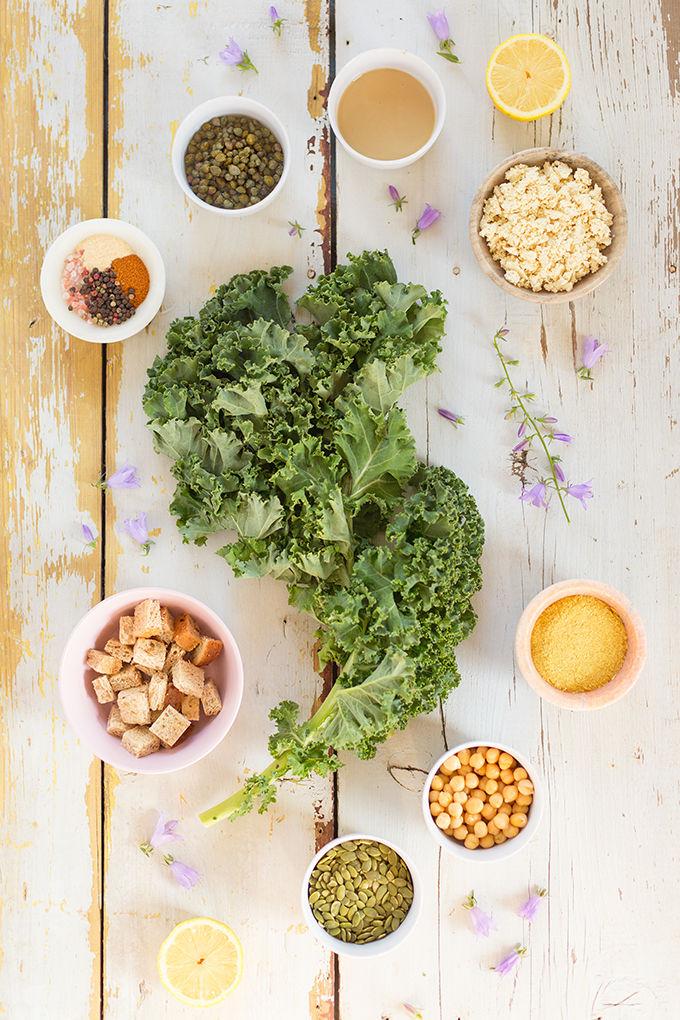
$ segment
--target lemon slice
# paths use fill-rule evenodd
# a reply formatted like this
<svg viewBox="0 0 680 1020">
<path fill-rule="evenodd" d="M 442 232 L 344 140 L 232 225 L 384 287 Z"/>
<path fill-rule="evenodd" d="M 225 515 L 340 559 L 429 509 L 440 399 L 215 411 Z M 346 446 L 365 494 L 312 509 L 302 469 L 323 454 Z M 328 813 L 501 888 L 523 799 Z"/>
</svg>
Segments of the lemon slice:
<svg viewBox="0 0 680 1020">
<path fill-rule="evenodd" d="M 162 944 L 158 958 L 158 967 L 161 980 L 166 989 L 179 1000 L 187 1005 L 206 1007 L 219 1003 L 236 988 L 242 976 L 243 964 L 243 954 L 241 944 L 233 931 L 226 925 L 210 918 L 196 918 L 181 922 L 172 931 Z"/>
<path fill-rule="evenodd" d="M 499 110 L 516 120 L 529 121 L 548 115 L 558 108 L 569 92 L 571 83 L 570 67 L 565 54 L 551 39 L 537 34 L 520 34 L 509 38 L 495 49 L 488 63 L 486 75 L 486 85 L 492 100 Z"/>
</svg>

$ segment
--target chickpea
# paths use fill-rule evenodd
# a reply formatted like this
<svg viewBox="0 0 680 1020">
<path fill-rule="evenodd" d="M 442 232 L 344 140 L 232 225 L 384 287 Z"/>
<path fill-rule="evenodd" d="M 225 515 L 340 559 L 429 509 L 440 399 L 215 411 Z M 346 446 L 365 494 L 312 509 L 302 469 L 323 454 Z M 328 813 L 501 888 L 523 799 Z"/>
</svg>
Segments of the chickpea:
<svg viewBox="0 0 680 1020">
<path fill-rule="evenodd" d="M 470 749 L 463 749 L 456 754 L 458 758 L 461 766 L 465 766 L 469 764 L 469 760 L 471 755 Z"/>
<path fill-rule="evenodd" d="M 501 771 L 500 775 L 500 779 L 504 784 L 509 785 L 514 783 L 514 777 L 512 772 L 509 768 Z"/>
<path fill-rule="evenodd" d="M 462 805 L 456 802 L 451 802 L 453 803 L 449 804 L 446 810 L 453 819 L 461 819 L 463 814 L 463 809 Z"/>
<path fill-rule="evenodd" d="M 485 756 L 487 751 L 489 750 L 489 748 L 485 746 L 480 746 L 476 748 L 476 753 L 480 753 Z"/>
<path fill-rule="evenodd" d="M 485 784 L 484 789 L 487 795 L 491 795 L 495 793 L 498 789 L 498 783 L 495 779 L 491 779 L 487 778 Z"/>
<path fill-rule="evenodd" d="M 431 785 L 431 789 L 439 792 L 443 789 L 444 781 L 442 777 L 438 773 L 433 779 Z"/>
<path fill-rule="evenodd" d="M 442 791 L 438 797 L 438 802 L 443 808 L 447 808 L 452 801 L 452 794 Z"/>
<path fill-rule="evenodd" d="M 445 778 L 449 777 L 453 773 L 453 769 L 449 770 L 445 764 L 439 765 L 439 773 Z"/>
<path fill-rule="evenodd" d="M 499 811 L 494 820 L 495 825 L 498 830 L 502 832 L 508 828 L 510 824 L 509 816 L 506 814 Z"/>
<path fill-rule="evenodd" d="M 463 840 L 469 835 L 467 827 L 465 825 L 461 825 L 453 830 L 453 836 L 459 840 Z"/>
<path fill-rule="evenodd" d="M 479 783 L 479 777 L 473 772 L 469 772 L 465 777 L 465 784 L 468 789 L 474 789 L 478 787 Z"/>
<path fill-rule="evenodd" d="M 443 811 L 436 817 L 436 824 L 440 829 L 444 830 L 449 828 L 451 821 L 450 817 L 447 812 Z"/>
<path fill-rule="evenodd" d="M 513 813 L 513 807 L 511 803 L 507 803 L 504 801 L 502 805 L 498 809 L 499 814 L 503 813 L 508 816 Z"/>
<path fill-rule="evenodd" d="M 478 813 L 474 813 L 466 812 L 463 817 L 465 823 L 469 826 L 474 826 L 475 823 L 481 820 L 481 815 Z"/>
<path fill-rule="evenodd" d="M 514 764 L 514 758 L 507 752 L 501 752 L 499 756 L 498 763 L 501 769 L 510 769 Z"/>
<path fill-rule="evenodd" d="M 460 766 L 462 763 L 457 755 L 452 755 L 446 760 L 441 768 L 442 771 L 447 770 L 451 773 L 455 772 Z"/>
<path fill-rule="evenodd" d="M 437 791 L 433 791 L 431 790 L 429 794 L 429 801 L 431 802 L 438 801 L 438 799 L 439 795 Z"/>
<path fill-rule="evenodd" d="M 494 843 L 497 845 L 504 843 L 507 839 L 507 837 L 502 833 L 500 833 L 494 837 Z"/>
<path fill-rule="evenodd" d="M 475 849 L 479 846 L 479 839 L 476 835 L 472 834 L 468 834 L 464 841 L 464 846 L 468 849 L 472 850 Z"/>
<path fill-rule="evenodd" d="M 516 827 L 511 825 L 507 825 L 509 826 L 504 830 L 504 835 L 509 839 L 513 838 L 518 835 L 520 830 Z"/>
<path fill-rule="evenodd" d="M 469 763 L 471 767 L 475 770 L 477 770 L 483 766 L 486 762 L 484 755 L 478 751 L 470 756 Z"/>
<path fill-rule="evenodd" d="M 497 780 L 500 775 L 500 769 L 497 764 L 493 763 L 488 763 L 486 769 L 486 775 L 487 779 Z"/>
<path fill-rule="evenodd" d="M 470 796 L 466 804 L 466 808 L 468 812 L 473 813 L 481 813 L 482 809 L 484 805 L 484 802 L 476 796 Z"/>
<path fill-rule="evenodd" d="M 488 824 L 488 833 L 494 837 L 499 834 L 500 830 L 496 825 L 494 820 L 491 820 Z"/>
<path fill-rule="evenodd" d="M 529 794 L 525 795 L 520 793 L 517 798 L 515 802 L 517 806 L 528 807 L 532 803 L 533 799 L 532 795 Z"/>
<path fill-rule="evenodd" d="M 480 847 L 485 849 L 489 848 L 493 846 L 495 841 L 493 835 L 488 834 L 480 839 Z"/>
<path fill-rule="evenodd" d="M 453 794 L 453 800 L 458 803 L 462 805 L 466 804 L 468 797 L 468 793 L 463 790 L 462 791 L 458 791 Z"/>
<path fill-rule="evenodd" d="M 515 801 L 517 797 L 518 792 L 515 786 L 509 785 L 504 788 L 503 793 L 503 798 L 506 803 L 511 803 Z"/>
<path fill-rule="evenodd" d="M 486 776 L 486 770 L 487 766 L 485 762 L 483 765 L 476 769 L 475 770 L 475 771 L 478 776 L 482 777 Z"/>
<path fill-rule="evenodd" d="M 483 802 L 487 802 L 487 796 L 485 792 L 478 788 L 473 791 L 473 796 L 475 796 Z"/>
<path fill-rule="evenodd" d="M 432 802 L 430 805 L 430 811 L 433 817 L 435 818 L 445 810 L 438 802 Z"/>
<path fill-rule="evenodd" d="M 454 792 L 459 792 L 465 789 L 465 781 L 463 775 L 455 775 L 452 776 L 449 784 Z"/>
<path fill-rule="evenodd" d="M 483 806 L 481 811 L 481 815 L 487 822 L 494 818 L 496 814 L 496 808 L 489 803 L 488 803 Z"/>
<path fill-rule="evenodd" d="M 526 826 L 528 819 L 526 813 L 516 813 L 510 816 L 510 825 L 520 829 Z"/>
<path fill-rule="evenodd" d="M 472 767 L 468 764 L 461 766 L 459 770 L 459 774 L 464 776 L 473 771 Z"/>
<path fill-rule="evenodd" d="M 532 782 L 528 779 L 520 779 L 517 784 L 519 792 L 524 795 L 530 794 L 534 794 L 534 786 Z"/>
<path fill-rule="evenodd" d="M 473 829 L 475 835 L 480 839 L 488 834 L 488 831 L 486 822 L 480 819 L 479 821 L 474 824 Z"/>
<path fill-rule="evenodd" d="M 513 776 L 515 781 L 526 780 L 528 776 L 526 770 L 522 767 L 518 767 L 513 770 Z"/>
<path fill-rule="evenodd" d="M 503 798 L 502 793 L 498 792 L 494 792 L 489 798 L 489 803 L 494 809 L 498 810 L 503 803 Z"/>
<path fill-rule="evenodd" d="M 487 751 L 485 756 L 488 763 L 494 763 L 498 762 L 499 757 L 500 753 L 499 749 L 491 747 Z"/>
</svg>

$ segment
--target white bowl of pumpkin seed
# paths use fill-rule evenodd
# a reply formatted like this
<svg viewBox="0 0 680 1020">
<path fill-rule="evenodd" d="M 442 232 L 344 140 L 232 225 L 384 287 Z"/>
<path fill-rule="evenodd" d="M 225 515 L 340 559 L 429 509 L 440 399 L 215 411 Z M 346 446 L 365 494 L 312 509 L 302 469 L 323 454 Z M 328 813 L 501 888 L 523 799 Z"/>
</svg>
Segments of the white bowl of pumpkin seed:
<svg viewBox="0 0 680 1020">
<path fill-rule="evenodd" d="M 367 958 L 385 954 L 404 942 L 415 926 L 422 908 L 423 898 L 422 883 L 413 863 L 403 851 L 388 840 L 367 834 L 355 833 L 334 839 L 319 850 L 307 868 L 302 885 L 301 902 L 305 921 L 317 939 L 327 948 L 339 955 Z"/>
</svg>

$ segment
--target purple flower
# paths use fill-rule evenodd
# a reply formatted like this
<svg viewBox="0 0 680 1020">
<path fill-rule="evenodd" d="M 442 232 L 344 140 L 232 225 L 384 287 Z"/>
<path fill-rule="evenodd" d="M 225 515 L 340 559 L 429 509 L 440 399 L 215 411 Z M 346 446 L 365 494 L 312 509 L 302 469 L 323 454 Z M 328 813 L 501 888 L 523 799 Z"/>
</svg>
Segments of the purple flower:
<svg viewBox="0 0 680 1020">
<path fill-rule="evenodd" d="M 483 912 L 476 904 L 476 900 L 472 891 L 462 905 L 469 910 L 475 933 L 477 937 L 488 937 L 492 931 L 499 931 L 490 917 Z"/>
<path fill-rule="evenodd" d="M 607 353 L 611 353 L 611 349 L 605 344 L 600 344 L 592 335 L 585 339 L 583 361 L 581 368 L 577 370 L 577 374 L 580 378 L 592 380 L 591 370 L 600 358 Z"/>
<path fill-rule="evenodd" d="M 219 52 L 220 58 L 229 65 L 235 66 L 242 70 L 253 70 L 258 73 L 256 68 L 249 57 L 247 51 L 242 51 L 234 39 L 230 36 L 230 44 L 224 50 Z"/>
<path fill-rule="evenodd" d="M 441 217 L 442 213 L 438 210 L 432 207 L 427 202 L 425 210 L 419 219 L 412 233 L 412 240 L 415 245 L 416 239 L 422 231 L 427 229 Z"/>
<path fill-rule="evenodd" d="M 558 462 L 553 459 L 553 465 L 555 476 L 559 483 L 564 483 L 566 480 L 564 473 L 561 468 Z"/>
<path fill-rule="evenodd" d="M 93 532 L 91 528 L 87 525 L 83 524 L 82 527 L 83 534 L 86 540 L 86 546 L 94 549 L 96 545 L 97 541 L 97 536 Z"/>
<path fill-rule="evenodd" d="M 522 450 L 526 448 L 530 445 L 530 441 L 527 437 L 519 442 L 513 449 L 513 452 L 517 452 Z"/>
<path fill-rule="evenodd" d="M 524 487 L 519 498 L 520 500 L 528 502 L 537 507 L 548 509 L 548 506 L 544 499 L 546 492 L 546 487 L 545 483 L 541 482 L 535 485 L 532 489 L 528 490 Z"/>
<path fill-rule="evenodd" d="M 132 537 L 142 548 L 144 555 L 148 555 L 151 545 L 155 544 L 149 537 L 147 526 L 148 513 L 139 511 L 134 517 L 124 521 L 124 527 Z"/>
<path fill-rule="evenodd" d="M 444 9 L 427 14 L 427 18 L 440 41 L 443 41 L 449 38 L 450 32 L 448 21 Z"/>
<path fill-rule="evenodd" d="M 288 221 L 291 227 L 289 231 L 289 236 L 294 236 L 296 235 L 300 237 L 302 236 L 302 231 L 307 228 L 303 228 L 297 221 Z"/>
<path fill-rule="evenodd" d="M 518 944 L 515 950 L 505 957 L 497 967 L 492 969 L 503 977 L 513 969 L 521 957 L 525 955 L 527 951 L 527 947 L 522 947 Z"/>
<path fill-rule="evenodd" d="M 276 7 L 270 5 L 270 15 L 272 23 L 272 29 L 277 37 L 281 37 L 281 31 L 282 25 L 286 20 L 279 17 Z"/>
<path fill-rule="evenodd" d="M 566 491 L 570 495 L 580 501 L 586 510 L 586 505 L 585 500 L 593 497 L 592 488 L 592 478 L 591 481 L 587 483 L 583 483 L 569 486 Z"/>
<path fill-rule="evenodd" d="M 543 900 L 547 895 L 547 889 L 537 889 L 537 892 L 525 903 L 517 910 L 518 916 L 525 918 L 529 923 L 533 922 Z"/>
<path fill-rule="evenodd" d="M 168 854 L 164 859 L 169 866 L 173 875 L 178 883 L 184 888 L 189 889 L 193 887 L 200 879 L 200 874 L 190 867 L 180 862 L 176 861 Z"/>
<path fill-rule="evenodd" d="M 557 423 L 557 419 L 553 417 L 547 416 L 543 416 L 540 420 L 545 423 L 549 423 L 553 424 Z"/>
<path fill-rule="evenodd" d="M 525 433 L 527 428 L 527 424 L 525 420 L 520 425 L 517 434 L 520 439 Z"/>
<path fill-rule="evenodd" d="M 438 413 L 443 417 L 449 421 L 456 427 L 465 423 L 463 417 L 455 414 L 447 409 L 439 408 Z"/>
<path fill-rule="evenodd" d="M 567 443 L 569 443 L 572 441 L 572 437 L 567 434 L 561 433 L 552 433 L 552 439 L 553 439 Z"/>
<path fill-rule="evenodd" d="M 137 475 L 137 469 L 126 460 L 124 464 L 106 480 L 96 483 L 96 487 L 103 488 L 119 489 L 140 488 L 140 481 Z"/>
<path fill-rule="evenodd" d="M 414 1020 L 423 1020 L 422 1014 L 420 1010 L 414 1007 L 408 1003 L 404 1003 L 403 1007 L 408 1016 L 414 1018 Z"/>
<path fill-rule="evenodd" d="M 159 812 L 159 818 L 153 833 L 150 839 L 140 844 L 140 848 L 148 857 L 153 850 L 167 842 L 176 841 L 183 841 L 183 837 L 175 831 L 178 821 L 176 820 L 165 822 L 163 812 Z"/>
<path fill-rule="evenodd" d="M 396 211 L 401 212 L 403 204 L 407 201 L 405 197 L 401 197 L 396 187 L 389 185 L 388 188 L 390 196 L 393 200 L 391 204 L 395 206 Z"/>
</svg>

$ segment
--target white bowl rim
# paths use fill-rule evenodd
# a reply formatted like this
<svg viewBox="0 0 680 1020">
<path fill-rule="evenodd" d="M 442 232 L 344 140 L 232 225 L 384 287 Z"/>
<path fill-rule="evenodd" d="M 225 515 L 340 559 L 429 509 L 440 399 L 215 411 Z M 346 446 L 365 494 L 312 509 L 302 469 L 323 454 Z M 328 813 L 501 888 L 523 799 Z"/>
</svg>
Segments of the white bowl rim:
<svg viewBox="0 0 680 1020">
<path fill-rule="evenodd" d="M 327 948 L 338 955 L 360 958 L 371 958 L 383 955 L 395 948 L 409 936 L 419 919 L 423 904 L 423 887 L 419 874 L 411 858 L 396 844 L 386 838 L 370 834 L 353 832 L 333 839 L 324 845 L 314 856 L 305 873 L 301 890 L 301 905 L 304 918 L 315 937 Z M 412 904 L 404 920 L 397 930 L 384 938 L 377 941 L 360 945 L 353 943 L 344 943 L 330 935 L 320 926 L 313 914 L 308 901 L 308 888 L 311 875 L 318 862 L 331 848 L 351 840 L 368 840 L 383 844 L 396 852 L 401 858 L 411 873 L 414 894 Z"/>
<path fill-rule="evenodd" d="M 544 793 L 542 776 L 536 766 L 521 752 L 503 742 L 486 738 L 461 742 L 445 752 L 435 761 L 428 774 L 423 789 L 421 801 L 424 820 L 427 828 L 443 849 L 458 859 L 481 864 L 491 864 L 505 860 L 521 850 L 534 836 L 539 827 L 544 808 Z M 534 797 L 526 826 L 515 838 L 489 848 L 470 850 L 444 834 L 435 823 L 429 809 L 429 794 L 432 781 L 442 763 L 451 756 L 466 748 L 475 748 L 480 746 L 493 747 L 511 754 L 526 770 L 534 784 Z"/>
<path fill-rule="evenodd" d="M 422 157 L 434 144 L 442 130 L 446 115 L 446 95 L 442 82 L 434 68 L 420 57 L 404 49 L 383 47 L 365 51 L 354 56 L 337 72 L 331 85 L 328 98 L 328 114 L 333 132 L 344 149 L 354 158 L 365 165 L 382 170 L 398 169 L 410 165 Z M 435 125 L 428 141 L 417 150 L 407 156 L 392 160 L 380 160 L 365 156 L 347 143 L 339 129 L 337 121 L 337 109 L 342 92 L 353 79 L 369 70 L 385 67 L 385 61 L 396 61 L 399 57 L 399 65 L 396 69 L 407 70 L 425 86 L 435 105 L 436 115 Z M 369 60 L 369 65 L 361 70 L 355 70 Z M 405 62 L 407 67 L 400 66 Z"/>
<path fill-rule="evenodd" d="M 221 742 L 233 724 L 239 711 L 243 695 L 244 679 L 243 664 L 238 646 L 229 628 L 213 609 L 194 597 L 172 589 L 150 586 L 124 590 L 106 597 L 96 604 L 79 620 L 66 641 L 59 665 L 59 695 L 66 719 L 74 732 L 96 757 L 110 765 L 128 773 L 165 774 L 187 767 L 202 759 Z M 102 753 L 103 747 L 78 723 L 74 707 L 81 702 L 82 693 L 77 692 L 76 687 L 63 682 L 64 671 L 70 666 L 80 639 L 79 632 L 84 623 L 100 614 L 107 619 L 118 613 L 125 615 L 124 611 L 146 598 L 157 598 L 164 604 L 181 606 L 183 611 L 208 619 L 212 625 L 219 625 L 220 634 L 228 639 L 223 650 L 231 662 L 228 682 L 234 693 L 230 696 L 228 708 L 225 697 L 222 710 L 215 716 L 203 720 L 204 731 L 209 730 L 210 736 L 203 738 L 199 754 L 190 737 L 181 744 L 138 759 L 124 749 L 119 739 L 99 730 L 99 735 L 105 738 L 106 753 Z M 108 706 L 100 706 L 92 695 L 92 703 L 98 714 L 100 709 L 106 710 Z M 73 668 L 87 669 L 83 660 Z M 107 629 L 104 621 L 101 630 Z"/>
<path fill-rule="evenodd" d="M 40 284 L 43 301 L 52 319 L 72 336 L 87 342 L 105 344 L 121 341 L 140 333 L 158 313 L 165 293 L 166 273 L 163 260 L 157 247 L 141 229 L 127 221 L 110 217 L 82 220 L 63 231 L 48 248 L 44 256 L 40 277 Z M 76 250 L 78 245 L 87 238 L 97 234 L 107 234 L 124 240 L 144 262 L 149 272 L 150 280 L 149 292 L 132 317 L 125 322 L 115 326 L 101 327 L 87 323 L 74 312 L 69 310 L 62 296 L 61 281 L 66 258 Z"/>
<path fill-rule="evenodd" d="M 173 139 L 171 154 L 172 169 L 178 184 L 187 198 L 200 208 L 208 212 L 232 218 L 237 218 L 254 214 L 269 205 L 280 193 L 290 171 L 291 153 L 290 141 L 285 127 L 278 116 L 269 108 L 258 101 L 245 96 L 233 95 L 226 95 L 207 100 L 190 110 L 178 126 Z M 184 168 L 184 157 L 188 143 L 201 125 L 207 120 L 215 116 L 226 116 L 231 114 L 251 116 L 259 120 L 274 133 L 282 147 L 284 158 L 283 170 L 279 181 L 269 194 L 253 205 L 240 209 L 226 209 L 209 205 L 196 196 L 187 183 Z"/>
</svg>

